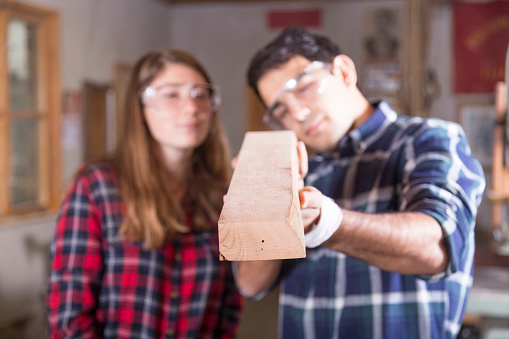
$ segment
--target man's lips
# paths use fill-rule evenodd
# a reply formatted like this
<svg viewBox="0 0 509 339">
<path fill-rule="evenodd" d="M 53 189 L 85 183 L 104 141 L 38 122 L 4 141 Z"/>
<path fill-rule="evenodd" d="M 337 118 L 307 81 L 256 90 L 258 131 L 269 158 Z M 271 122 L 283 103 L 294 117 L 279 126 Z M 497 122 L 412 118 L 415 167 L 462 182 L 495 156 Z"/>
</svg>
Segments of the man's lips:
<svg viewBox="0 0 509 339">
<path fill-rule="evenodd" d="M 317 133 L 320 129 L 324 120 L 321 114 L 317 114 L 310 119 L 304 124 L 305 132 L 306 136 L 312 136 Z"/>
</svg>

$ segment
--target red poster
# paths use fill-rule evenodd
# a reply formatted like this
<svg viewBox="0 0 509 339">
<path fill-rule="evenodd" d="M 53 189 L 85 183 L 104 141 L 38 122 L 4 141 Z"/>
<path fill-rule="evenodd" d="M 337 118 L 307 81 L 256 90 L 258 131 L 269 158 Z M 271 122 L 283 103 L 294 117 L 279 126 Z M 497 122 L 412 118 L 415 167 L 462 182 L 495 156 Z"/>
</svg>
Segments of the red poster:
<svg viewBox="0 0 509 339">
<path fill-rule="evenodd" d="M 321 9 L 305 9 L 307 10 L 283 11 L 270 11 L 268 14 L 268 24 L 271 29 L 275 29 L 284 28 L 292 26 L 300 26 L 308 28 L 316 28 L 320 27 L 321 23 Z"/>
<path fill-rule="evenodd" d="M 463 2 L 457 1 L 453 3 L 454 57 L 454 92 L 459 94 L 468 93 L 493 93 L 496 82 L 504 80 L 505 61 L 509 40 L 509 1 L 504 0 L 485 2 Z"/>
</svg>

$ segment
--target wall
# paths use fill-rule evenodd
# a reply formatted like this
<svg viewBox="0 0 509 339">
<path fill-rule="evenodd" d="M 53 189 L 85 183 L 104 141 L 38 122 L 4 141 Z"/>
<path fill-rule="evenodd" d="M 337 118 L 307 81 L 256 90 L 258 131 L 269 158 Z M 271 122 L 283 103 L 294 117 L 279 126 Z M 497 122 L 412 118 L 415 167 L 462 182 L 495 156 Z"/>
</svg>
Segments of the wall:
<svg viewBox="0 0 509 339">
<path fill-rule="evenodd" d="M 57 11 L 60 17 L 60 44 L 61 78 L 62 90 L 80 90 L 85 80 L 101 83 L 112 83 L 113 65 L 118 62 L 132 63 L 143 53 L 151 49 L 162 47 L 168 43 L 167 23 L 169 15 L 169 6 L 159 1 L 153 0 L 25 0 L 21 2 Z M 2 327 L 6 322 L 19 321 L 27 337 L 41 338 L 43 322 L 39 318 L 36 324 L 27 324 L 25 317 L 41 310 L 46 281 L 48 247 L 53 229 L 56 215 L 46 215 L 23 221 L 0 224 L 0 273 L 0 338 L 24 337 L 19 333 L 5 333 Z M 68 144 L 73 147 L 65 147 L 62 154 L 63 166 L 63 189 L 67 186 L 69 179 L 82 162 L 82 153 L 80 135 L 72 133 L 66 137 L 77 138 Z"/>
<path fill-rule="evenodd" d="M 18 337 L 18 331 L 14 336 L 13 332 L 5 333 L 4 326 L 15 324 L 23 328 L 23 333 L 40 333 L 44 324 L 44 305 L 45 291 L 48 267 L 48 254 L 51 235 L 54 225 L 54 215 L 40 216 L 35 220 L 19 221 L 0 226 L 0 246 L 1 250 L 0 264 L 0 338 Z"/>
<path fill-rule="evenodd" d="M 133 63 L 146 51 L 166 45 L 168 41 L 167 24 L 169 13 L 169 6 L 159 1 L 153 0 L 89 0 L 85 1 L 75 0 L 25 0 L 21 2 L 34 4 L 58 11 L 60 15 L 61 76 L 62 90 L 80 90 L 85 80 L 100 83 L 112 83 L 113 77 L 113 67 L 115 63 Z M 83 152 L 78 141 L 75 149 L 71 148 L 64 149 L 63 180 L 65 185 L 81 161 Z"/>
<path fill-rule="evenodd" d="M 225 127 L 235 152 L 240 148 L 244 133 L 245 121 L 247 87 L 245 77 L 247 67 L 250 59 L 257 50 L 275 36 L 279 31 L 268 28 L 266 16 L 269 10 L 322 9 L 322 25 L 319 31 L 328 35 L 339 44 L 343 52 L 349 55 L 355 60 L 361 56 L 361 41 L 355 31 L 362 29 L 359 23 L 362 9 L 368 2 L 357 3 L 353 1 L 331 2 L 310 1 L 308 2 L 282 3 L 257 3 L 235 4 L 228 3 L 212 5 L 173 5 L 169 22 L 170 43 L 188 49 L 200 58 L 211 74 L 213 80 L 221 86 L 224 98 L 222 114 Z M 377 1 L 378 4 L 402 3 L 402 1 Z"/>
<path fill-rule="evenodd" d="M 233 154 L 238 151 L 244 135 L 246 104 L 246 88 L 245 73 L 249 60 L 254 52 L 278 33 L 267 28 L 266 15 L 269 10 L 312 8 L 321 8 L 323 14 L 321 32 L 330 36 L 341 46 L 342 50 L 357 62 L 361 56 L 361 42 L 358 35 L 362 24 L 361 13 L 364 6 L 372 5 L 375 1 L 346 1 L 337 3 L 316 1 L 288 3 L 250 3 L 239 5 L 228 3 L 213 5 L 174 5 L 170 8 L 157 0 L 24 0 L 23 2 L 53 9 L 60 13 L 61 77 L 63 90 L 80 90 L 84 79 L 100 83 L 112 82 L 112 65 L 117 62 L 131 63 L 147 50 L 170 44 L 187 49 L 193 53 L 202 61 L 224 93 L 222 120 L 232 144 Z M 0 225 L 0 246 L 2 253 L 0 260 L 0 327 L 2 321 L 40 309 L 45 280 L 47 260 L 43 252 L 49 243 L 54 223 L 54 214 L 35 219 Z M 460 99 L 451 94 L 451 12 L 449 7 L 433 5 L 431 14 L 429 64 L 436 69 L 442 92 L 431 108 L 430 115 L 456 121 L 456 105 Z M 81 164 L 82 152 L 80 141 L 76 141 L 75 148 L 66 148 L 63 153 L 63 182 L 65 186 L 73 172 Z M 274 335 L 274 313 L 253 304 L 248 304 L 248 309 L 257 314 L 267 314 L 271 319 L 252 321 L 259 329 L 267 326 L 267 339 Z M 490 221 L 489 211 L 484 202 L 478 227 L 486 228 Z M 395 4 L 403 1 L 387 1 L 377 0 L 376 4 Z M 265 304 L 273 308 L 277 294 Z M 247 338 L 249 330 L 243 327 L 243 338 Z"/>
<path fill-rule="evenodd" d="M 357 65 L 358 73 L 362 74 L 362 43 L 360 33 L 362 29 L 362 11 L 368 6 L 385 4 L 390 5 L 403 4 L 407 1 L 346 1 L 334 3 L 330 2 L 311 1 L 291 3 L 263 3 L 200 5 L 177 5 L 172 8 L 169 24 L 170 40 L 172 44 L 189 50 L 199 57 L 211 74 L 213 80 L 219 84 L 223 92 L 222 120 L 232 145 L 233 154 L 237 153 L 244 135 L 246 123 L 246 70 L 250 59 L 256 51 L 264 45 L 279 32 L 269 29 L 267 23 L 267 13 L 271 10 L 311 9 L 320 8 L 323 15 L 319 32 L 327 35 L 339 45 L 344 53 L 349 55 Z M 429 116 L 457 121 L 457 105 L 460 99 L 451 93 L 452 31 L 451 7 L 447 5 L 431 5 L 430 10 L 429 51 L 428 59 L 430 67 L 436 71 L 441 89 L 441 94 L 431 106 Z M 241 338 L 256 338 L 261 328 L 265 331 L 263 337 L 276 338 L 277 315 L 273 312 L 277 306 L 277 295 L 273 293 L 262 301 L 263 305 L 250 301 L 246 301 L 245 317 L 240 330 Z M 491 221 L 490 207 L 485 199 L 481 205 L 476 227 L 485 232 L 489 229 Z M 490 173 L 486 172 L 489 187 Z M 406 23 L 402 23 L 404 31 Z"/>
<path fill-rule="evenodd" d="M 375 5 L 402 5 L 405 14 L 407 0 L 394 1 L 348 1 L 334 2 L 316 1 L 288 3 L 258 3 L 236 4 L 227 3 L 211 5 L 176 5 L 172 7 L 169 23 L 170 43 L 188 49 L 200 58 L 211 74 L 213 80 L 221 86 L 223 93 L 223 123 L 232 144 L 233 155 L 238 152 L 245 132 L 245 128 L 246 96 L 246 70 L 250 59 L 254 53 L 276 35 L 279 31 L 268 28 L 267 13 L 272 10 L 313 9 L 319 8 L 322 12 L 322 25 L 317 31 L 327 35 L 341 47 L 342 52 L 349 55 L 357 65 L 358 74 L 362 74 L 362 42 L 360 33 L 362 29 L 362 13 L 367 7 Z M 441 94 L 433 104 L 429 112 L 429 116 L 441 118 L 457 122 L 457 104 L 462 99 L 451 93 L 452 63 L 452 13 L 450 5 L 430 5 L 429 56 L 429 67 L 436 70 L 441 90 Z M 485 200 L 480 207 L 477 227 L 486 230 L 491 222 L 491 212 Z M 487 172 L 488 188 L 490 183 L 490 173 Z M 404 31 L 407 23 L 402 23 Z"/>
</svg>

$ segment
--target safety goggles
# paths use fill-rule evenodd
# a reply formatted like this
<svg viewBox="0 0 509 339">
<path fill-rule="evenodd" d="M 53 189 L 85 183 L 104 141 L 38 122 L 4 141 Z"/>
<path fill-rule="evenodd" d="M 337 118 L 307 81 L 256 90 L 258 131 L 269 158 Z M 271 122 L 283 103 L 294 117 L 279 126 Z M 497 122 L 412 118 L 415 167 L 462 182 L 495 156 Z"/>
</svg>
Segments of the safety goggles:
<svg viewBox="0 0 509 339">
<path fill-rule="evenodd" d="M 154 111 L 161 112 L 177 112 L 184 108 L 189 99 L 192 99 L 198 110 L 203 112 L 208 111 L 213 112 L 219 109 L 221 101 L 221 94 L 218 86 L 210 83 L 177 83 L 175 84 L 166 84 L 158 86 L 150 86 L 145 89 L 141 95 L 142 101 L 145 106 Z"/>
<path fill-rule="evenodd" d="M 303 72 L 296 77 L 287 81 L 283 87 L 274 104 L 266 110 L 263 118 L 266 125 L 271 128 L 276 130 L 285 129 L 288 124 L 293 118 L 289 108 L 292 106 L 304 106 L 309 107 L 313 105 L 318 98 L 324 91 L 327 85 L 328 80 L 326 75 L 330 73 L 331 65 L 318 61 L 314 61 L 306 67 Z"/>
</svg>

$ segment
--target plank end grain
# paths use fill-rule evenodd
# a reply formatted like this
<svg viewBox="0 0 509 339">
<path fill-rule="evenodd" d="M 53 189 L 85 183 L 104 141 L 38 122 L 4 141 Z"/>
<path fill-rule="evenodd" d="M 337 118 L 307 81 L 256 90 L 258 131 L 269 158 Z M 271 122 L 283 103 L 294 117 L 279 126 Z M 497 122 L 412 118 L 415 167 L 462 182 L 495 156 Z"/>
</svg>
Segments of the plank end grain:
<svg viewBox="0 0 509 339">
<path fill-rule="evenodd" d="M 220 259 L 232 261 L 286 259 L 306 257 L 304 235 L 298 194 L 299 184 L 299 164 L 297 150 L 297 140 L 294 131 L 266 131 L 262 132 L 247 132 L 240 150 L 237 163 L 218 223 Z"/>
</svg>

